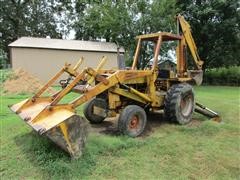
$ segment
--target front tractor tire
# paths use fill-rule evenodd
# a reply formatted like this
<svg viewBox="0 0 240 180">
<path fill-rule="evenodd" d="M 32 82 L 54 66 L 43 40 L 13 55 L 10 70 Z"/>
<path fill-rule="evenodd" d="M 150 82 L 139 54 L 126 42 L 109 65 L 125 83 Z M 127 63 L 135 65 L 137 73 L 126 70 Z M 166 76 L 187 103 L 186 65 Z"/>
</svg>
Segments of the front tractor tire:
<svg viewBox="0 0 240 180">
<path fill-rule="evenodd" d="M 195 101 L 194 98 L 194 94 L 192 86 L 186 83 L 181 83 L 183 84 L 178 84 L 171 86 L 169 90 L 167 92 L 165 99 L 165 109 L 164 107 L 165 117 L 172 122 L 176 122 L 182 125 L 185 124 L 189 123 L 191 121 L 194 110 Z"/>
<path fill-rule="evenodd" d="M 142 107 L 135 105 L 129 105 L 124 108 L 119 117 L 118 124 L 118 129 L 122 134 L 127 135 L 131 137 L 136 137 L 140 135 L 144 130 L 146 125 L 147 119 L 146 113 Z"/>
<path fill-rule="evenodd" d="M 107 114 L 107 105 L 106 101 L 100 98 L 95 98 L 86 103 L 86 106 L 85 104 L 83 112 L 86 118 L 90 123 L 94 124 L 98 124 L 102 122 L 102 120 L 103 122 L 106 116 L 103 115 L 102 114 Z M 101 115 L 95 114 L 94 113 L 94 107 L 96 107 L 102 110 L 103 111 L 105 112 L 101 114 Z"/>
</svg>

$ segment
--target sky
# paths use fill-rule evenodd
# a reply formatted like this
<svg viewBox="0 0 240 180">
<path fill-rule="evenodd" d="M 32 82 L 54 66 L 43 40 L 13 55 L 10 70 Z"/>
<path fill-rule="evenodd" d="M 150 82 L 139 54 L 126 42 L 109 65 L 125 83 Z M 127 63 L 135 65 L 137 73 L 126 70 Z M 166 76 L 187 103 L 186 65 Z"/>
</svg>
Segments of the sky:
<svg viewBox="0 0 240 180">
<path fill-rule="evenodd" d="M 75 30 L 70 30 L 69 34 L 65 37 L 63 39 L 71 40 L 75 39 L 75 34 L 76 34 Z"/>
</svg>

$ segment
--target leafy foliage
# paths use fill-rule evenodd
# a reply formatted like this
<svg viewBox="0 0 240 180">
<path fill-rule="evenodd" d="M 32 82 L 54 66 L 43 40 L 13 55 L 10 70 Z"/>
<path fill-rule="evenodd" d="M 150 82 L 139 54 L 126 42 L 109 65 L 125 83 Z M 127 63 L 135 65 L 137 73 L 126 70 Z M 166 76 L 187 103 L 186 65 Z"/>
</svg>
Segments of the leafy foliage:
<svg viewBox="0 0 240 180">
<path fill-rule="evenodd" d="M 5 67 L 7 63 L 7 56 L 5 52 L 1 49 L 0 50 L 0 69 L 6 68 Z"/>
<path fill-rule="evenodd" d="M 186 19 L 190 22 L 194 37 L 199 50 L 200 57 L 205 61 L 205 67 L 211 68 L 218 67 L 227 66 L 240 65 L 240 53 L 239 49 L 240 43 L 240 30 L 239 25 L 240 19 L 239 6 L 239 2 L 236 0 L 210 0 L 212 1 L 204 0 L 177 0 L 178 12 L 184 15 Z"/>
<path fill-rule="evenodd" d="M 240 67 L 234 66 L 235 67 L 230 67 L 226 68 L 222 67 L 223 68 L 215 68 L 206 70 L 204 76 L 204 82 L 205 84 L 218 85 L 232 85 L 239 86 L 240 84 Z"/>
<path fill-rule="evenodd" d="M 12 42 L 18 38 L 22 36 L 27 36 L 44 37 L 49 36 L 53 38 L 61 38 L 68 33 L 70 29 L 68 24 L 70 15 L 72 11 L 71 1 L 50 0 L 0 0 L 0 23 L 1 21 L 0 31 L 2 35 L 0 43 L 0 48 L 7 52 L 8 52 L 8 44 Z"/>
<path fill-rule="evenodd" d="M 9 69 L 0 69 L 0 85 L 2 85 L 2 83 L 3 83 L 8 79 L 13 77 L 13 72 Z"/>
<path fill-rule="evenodd" d="M 174 20 L 175 10 L 174 6 L 175 2 L 174 0 L 167 1 L 167 0 L 160 1 L 154 0 L 150 3 L 149 1 L 145 0 L 135 0 L 129 1 L 125 0 L 121 1 L 116 1 L 105 0 L 101 1 L 93 1 L 90 3 L 86 1 L 78 1 L 76 5 L 76 10 L 79 14 L 78 19 L 75 25 L 76 33 L 76 38 L 86 40 L 95 40 L 106 39 L 107 42 L 114 42 L 121 46 L 125 47 L 127 59 L 132 59 L 133 53 L 135 49 L 135 44 L 134 37 L 137 35 L 155 32 L 160 30 L 163 31 L 171 31 L 173 26 Z"/>
</svg>

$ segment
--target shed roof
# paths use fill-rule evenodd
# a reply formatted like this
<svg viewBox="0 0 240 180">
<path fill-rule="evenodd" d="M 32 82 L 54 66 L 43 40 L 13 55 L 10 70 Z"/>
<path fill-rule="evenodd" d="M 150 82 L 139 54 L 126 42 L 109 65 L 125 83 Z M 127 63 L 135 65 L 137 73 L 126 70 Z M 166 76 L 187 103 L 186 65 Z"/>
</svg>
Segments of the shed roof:
<svg viewBox="0 0 240 180">
<path fill-rule="evenodd" d="M 118 46 L 114 43 L 104 42 L 86 41 L 76 40 L 71 40 L 53 39 L 43 38 L 25 37 L 21 37 L 7 46 L 11 47 L 28 48 L 33 48 L 50 49 L 69 50 L 74 50 L 89 51 L 108 52 L 117 52 L 117 50 Z M 124 52 L 124 48 L 120 48 L 118 52 Z"/>
</svg>

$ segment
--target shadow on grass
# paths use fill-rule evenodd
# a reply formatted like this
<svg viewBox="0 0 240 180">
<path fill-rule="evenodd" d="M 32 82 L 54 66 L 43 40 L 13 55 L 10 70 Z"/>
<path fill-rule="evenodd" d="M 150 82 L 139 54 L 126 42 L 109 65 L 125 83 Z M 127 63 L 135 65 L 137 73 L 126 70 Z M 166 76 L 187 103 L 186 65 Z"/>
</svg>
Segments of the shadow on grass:
<svg viewBox="0 0 240 180">
<path fill-rule="evenodd" d="M 146 128 L 144 132 L 143 136 L 149 136 L 157 129 L 161 128 L 162 125 L 166 124 L 170 124 L 171 122 L 167 120 L 165 119 L 167 118 L 165 118 L 163 113 L 149 113 L 147 116 L 147 123 Z"/>
<path fill-rule="evenodd" d="M 98 159 L 98 157 L 107 155 L 114 156 L 119 156 L 119 151 L 142 146 L 146 143 L 143 141 L 137 140 L 124 136 L 105 136 L 93 135 L 89 136 L 88 141 L 81 158 L 73 160 L 72 161 L 69 155 L 62 150 L 50 140 L 43 136 L 40 136 L 36 133 L 32 131 L 32 132 L 24 134 L 20 136 L 16 136 L 14 140 L 16 144 L 22 152 L 23 158 L 26 158 L 32 166 L 34 170 L 38 170 L 42 174 L 44 178 L 48 179 L 50 177 L 56 179 L 77 179 L 85 177 L 90 175 L 95 170 Z"/>
<path fill-rule="evenodd" d="M 51 141 L 45 137 L 41 136 L 34 132 L 15 137 L 15 141 L 17 145 L 22 151 L 24 157 L 28 159 L 29 163 L 31 163 L 34 169 L 39 170 L 43 177 L 47 179 L 51 178 L 56 179 L 70 179 L 75 177 L 79 178 L 82 176 L 86 176 L 90 174 L 96 165 L 96 156 L 99 152 L 93 152 L 92 148 L 86 147 L 83 154 L 80 159 L 71 159 L 70 156 Z"/>
<path fill-rule="evenodd" d="M 90 126 L 90 133 L 92 132 L 96 132 L 102 134 L 113 136 L 119 136 L 120 134 L 117 127 L 117 118 L 111 118 L 107 119 L 101 123 L 99 124 L 90 124 L 91 128 Z"/>
<path fill-rule="evenodd" d="M 68 155 L 51 141 L 45 137 L 41 136 L 34 132 L 30 132 L 23 135 L 15 137 L 15 142 L 17 146 L 21 149 L 23 155 L 32 165 L 35 170 L 39 170 L 42 175 L 47 179 L 50 177 L 56 179 L 77 179 L 85 177 L 90 175 L 96 169 L 96 165 L 98 160 L 98 156 L 119 156 L 119 151 L 125 150 L 130 148 L 134 148 L 144 146 L 146 142 L 124 136 L 118 136 L 120 137 L 112 136 L 100 136 L 93 135 L 89 137 L 88 142 L 84 150 L 83 154 L 80 158 L 76 160 L 72 160 Z"/>
<path fill-rule="evenodd" d="M 91 166 L 95 166 L 94 159 L 90 157 L 88 153 L 82 156 L 81 160 L 71 160 L 70 156 L 51 141 L 45 137 L 41 136 L 34 132 L 30 132 L 30 133 L 23 134 L 25 135 L 15 137 L 15 141 L 17 146 L 21 149 L 25 158 L 32 164 L 33 168 L 38 170 L 42 172 L 39 173 L 42 174 L 44 178 L 54 177 L 57 178 L 71 178 L 77 169 L 76 166 L 80 166 L 77 164 L 82 164 L 78 161 L 81 161 L 90 162 Z M 86 167 L 86 163 L 84 163 L 85 165 Z M 91 167 L 88 168 L 91 169 Z"/>
</svg>

